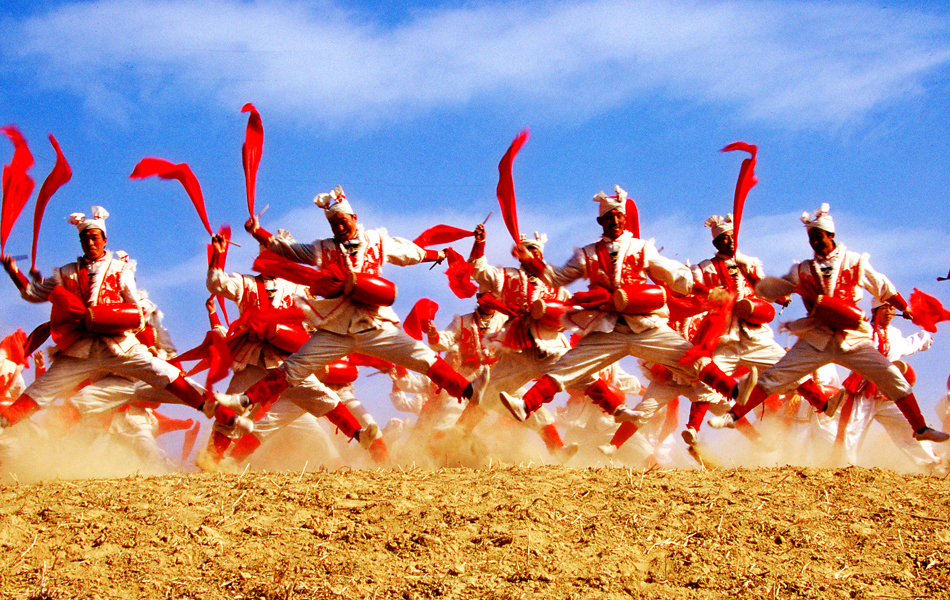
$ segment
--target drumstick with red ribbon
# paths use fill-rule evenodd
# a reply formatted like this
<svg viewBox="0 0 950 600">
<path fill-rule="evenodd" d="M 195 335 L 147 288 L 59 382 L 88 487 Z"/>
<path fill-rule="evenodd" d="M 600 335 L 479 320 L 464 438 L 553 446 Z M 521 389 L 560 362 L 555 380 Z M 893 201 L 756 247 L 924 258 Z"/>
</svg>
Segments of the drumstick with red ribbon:
<svg viewBox="0 0 950 600">
<path fill-rule="evenodd" d="M 189 166 L 185 163 L 175 164 L 163 159 L 149 157 L 141 160 L 135 167 L 130 176 L 131 179 L 142 179 L 152 176 L 157 176 L 163 179 L 174 179 L 180 182 L 194 205 L 201 221 L 210 236 L 214 236 L 207 216 L 204 201 L 199 182 Z M 240 245 L 228 239 L 228 243 L 240 247 Z"/>
<path fill-rule="evenodd" d="M 264 134 L 260 115 L 252 103 L 246 103 L 240 112 L 249 112 L 245 141 L 242 147 L 242 160 L 245 176 L 247 200 L 249 212 L 249 216 L 254 217 L 255 192 L 257 171 L 261 159 Z"/>
<path fill-rule="evenodd" d="M 36 182 L 26 173 L 34 164 L 33 157 L 24 138 L 17 127 L 10 125 L 0 129 L 0 133 L 6 135 L 14 145 L 14 154 L 10 163 L 3 168 L 2 175 L 2 206 L 0 206 L 0 257 L 4 256 L 4 249 L 6 241 L 15 222 L 18 218 L 33 191 Z"/>
</svg>

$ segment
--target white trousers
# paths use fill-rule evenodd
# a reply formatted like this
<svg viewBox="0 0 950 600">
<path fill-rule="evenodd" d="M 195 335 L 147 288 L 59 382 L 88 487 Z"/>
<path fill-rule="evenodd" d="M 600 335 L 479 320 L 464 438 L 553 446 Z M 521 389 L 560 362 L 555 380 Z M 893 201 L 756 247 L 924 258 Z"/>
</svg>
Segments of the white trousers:
<svg viewBox="0 0 950 600">
<path fill-rule="evenodd" d="M 775 364 L 759 375 L 758 383 L 768 395 L 785 391 L 802 378 L 807 376 L 826 364 L 832 363 L 840 365 L 862 376 L 876 386 L 888 398 L 893 401 L 902 399 L 914 391 L 898 369 L 870 343 L 845 351 L 833 339 L 824 350 L 819 350 L 800 338 L 795 345 Z"/>
<path fill-rule="evenodd" d="M 295 386 L 325 366 L 341 357 L 354 353 L 361 353 L 385 360 L 419 373 L 425 374 L 437 358 L 436 353 L 423 343 L 414 339 L 393 324 L 386 321 L 381 328 L 353 334 L 343 335 L 318 329 L 300 349 L 285 360 L 283 366 L 286 373 L 288 382 Z"/>
<path fill-rule="evenodd" d="M 89 358 L 81 358 L 59 355 L 52 362 L 48 370 L 37 378 L 24 392 L 43 407 L 59 397 L 68 396 L 81 383 L 86 380 L 96 381 L 110 375 L 115 375 L 132 380 L 139 380 L 162 390 L 181 375 L 181 371 L 165 361 L 154 356 L 141 344 L 136 345 L 126 354 L 118 356 L 112 354 L 104 344 L 98 342 L 93 345 Z M 182 403 L 175 398 L 162 401 Z M 200 387 L 189 381 L 196 389 Z"/>
</svg>

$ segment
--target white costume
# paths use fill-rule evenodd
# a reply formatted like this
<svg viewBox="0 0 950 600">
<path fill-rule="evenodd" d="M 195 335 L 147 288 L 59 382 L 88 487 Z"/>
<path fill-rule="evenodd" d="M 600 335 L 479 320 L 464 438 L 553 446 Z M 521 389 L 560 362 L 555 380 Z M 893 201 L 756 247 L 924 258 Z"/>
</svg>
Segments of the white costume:
<svg viewBox="0 0 950 600">
<path fill-rule="evenodd" d="M 914 439 L 912 432 L 906 425 L 906 420 L 894 403 L 879 395 L 876 389 L 863 379 L 858 385 L 860 389 L 857 394 L 847 396 L 840 409 L 840 418 L 838 422 L 823 422 L 823 428 L 842 441 L 845 459 L 852 464 L 859 464 L 859 451 L 873 422 L 881 424 L 896 446 L 916 464 L 925 467 L 932 467 L 940 462 L 931 443 Z M 874 339 L 881 353 L 892 362 L 920 351 L 929 349 L 933 341 L 929 333 L 921 331 L 905 337 L 897 327 L 889 324 L 882 334 L 878 329 L 874 330 Z"/>
</svg>

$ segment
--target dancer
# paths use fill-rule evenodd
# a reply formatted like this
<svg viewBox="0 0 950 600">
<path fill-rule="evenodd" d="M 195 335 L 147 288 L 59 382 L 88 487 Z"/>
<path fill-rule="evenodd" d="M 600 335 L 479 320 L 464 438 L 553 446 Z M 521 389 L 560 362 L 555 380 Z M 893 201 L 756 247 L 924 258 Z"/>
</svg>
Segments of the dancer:
<svg viewBox="0 0 950 600">
<path fill-rule="evenodd" d="M 561 288 L 579 279 L 588 279 L 590 291 L 574 295 L 575 300 L 590 309 L 573 317 L 576 322 L 584 322 L 581 341 L 561 357 L 541 379 L 520 399 L 502 392 L 501 399 L 517 420 L 522 421 L 565 388 L 579 387 L 599 406 L 618 420 L 631 421 L 637 416 L 624 405 L 624 395 L 613 390 L 603 380 L 593 378 L 597 372 L 627 355 L 664 365 L 690 382 L 701 380 L 728 397 L 734 397 L 737 391 L 735 382 L 706 357 L 680 365 L 680 360 L 693 346 L 666 324 L 667 308 L 664 288 L 646 283 L 649 277 L 684 295 L 705 291 L 704 285 L 694 283 L 690 269 L 678 262 L 662 257 L 651 242 L 640 239 L 627 230 L 627 193 L 617 185 L 614 197 L 601 192 L 593 198 L 600 205 L 597 220 L 604 234 L 600 241 L 575 251 L 574 256 L 562 268 L 553 268 L 539 259 L 526 259 L 530 267 L 550 285 Z"/>
<path fill-rule="evenodd" d="M 868 255 L 850 251 L 835 240 L 835 228 L 828 204 L 823 204 L 812 216 L 807 213 L 801 216 L 815 257 L 794 265 L 783 279 L 766 279 L 756 287 L 762 297 L 773 300 L 794 292 L 801 296 L 810 316 L 789 324 L 790 331 L 799 337 L 797 342 L 777 363 L 764 371 L 748 393 L 748 399 L 721 417 L 715 417 L 708 422 L 714 427 L 733 427 L 736 421 L 761 403 L 771 394 L 784 391 L 802 377 L 829 363 L 839 364 L 862 376 L 875 385 L 900 411 L 910 425 L 917 440 L 946 442 L 950 435 L 928 427 L 910 385 L 897 367 L 876 349 L 872 339 L 870 325 L 857 305 L 864 289 L 880 302 L 892 305 L 907 318 L 913 317 L 909 307 L 890 281 L 871 267 Z M 835 412 L 833 406 L 827 412 Z"/>
<path fill-rule="evenodd" d="M 133 266 L 126 253 L 106 251 L 106 226 L 107 210 L 94 205 L 91 219 L 80 213 L 70 214 L 69 223 L 77 227 L 83 252 L 76 262 L 54 269 L 51 276 L 30 281 L 21 273 L 12 257 L 4 257 L 3 265 L 25 300 L 36 303 L 51 301 L 53 305 L 53 339 L 59 351 L 49 370 L 37 378 L 13 404 L 0 410 L 0 428 L 6 428 L 19 422 L 86 380 L 112 374 L 144 381 L 154 387 L 166 389 L 182 402 L 210 416 L 214 415 L 215 401 L 205 396 L 201 388 L 189 380 L 175 367 L 153 355 L 134 335 L 144 325 L 144 317 L 135 282 Z"/>
<path fill-rule="evenodd" d="M 469 382 L 424 344 L 412 338 L 398 327 L 398 318 L 390 306 L 395 297 L 395 286 L 381 277 L 383 264 L 387 262 L 402 266 L 443 259 L 443 252 L 423 249 L 408 240 L 389 237 L 383 230 L 364 230 L 340 186 L 329 193 L 318 195 L 314 202 L 322 208 L 333 232 L 333 237 L 309 244 L 295 243 L 281 236 L 274 236 L 262 228 L 256 215 L 250 218 L 244 226 L 259 242 L 285 260 L 318 267 L 323 299 L 307 299 L 308 321 L 315 330 L 302 347 L 241 395 L 220 395 L 221 402 L 237 410 L 246 410 L 250 405 L 263 403 L 292 387 L 300 385 L 305 379 L 340 357 L 353 353 L 367 354 L 427 375 L 432 381 L 456 398 L 469 398 L 472 392 Z"/>
</svg>

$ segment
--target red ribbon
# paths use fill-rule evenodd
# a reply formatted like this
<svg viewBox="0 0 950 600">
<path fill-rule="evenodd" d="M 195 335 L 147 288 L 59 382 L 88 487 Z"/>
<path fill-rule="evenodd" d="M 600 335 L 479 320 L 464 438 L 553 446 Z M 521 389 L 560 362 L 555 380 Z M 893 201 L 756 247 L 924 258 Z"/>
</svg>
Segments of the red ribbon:
<svg viewBox="0 0 950 600">
<path fill-rule="evenodd" d="M 403 324 L 403 328 L 406 333 L 417 340 L 422 340 L 423 333 L 422 328 L 423 324 L 433 320 L 439 308 L 438 304 L 430 299 L 426 298 L 420 298 L 415 304 L 407 316 Z"/>
<path fill-rule="evenodd" d="M 416 238 L 413 242 L 417 245 L 424 248 L 431 245 L 441 245 L 451 243 L 463 238 L 474 236 L 474 231 L 466 230 L 444 224 L 440 224 L 426 230 Z"/>
<path fill-rule="evenodd" d="M 265 250 L 254 261 L 252 269 L 268 276 L 284 279 L 300 285 L 308 286 L 314 294 L 328 298 L 338 297 L 342 292 L 344 275 L 341 268 L 335 264 L 331 264 L 326 268 L 319 270 L 287 260 L 273 252 Z"/>
<path fill-rule="evenodd" d="M 752 156 L 742 161 L 735 191 L 733 213 L 733 237 L 737 244 L 739 229 L 746 198 L 750 190 L 758 181 L 755 176 L 754 171 L 756 162 L 757 146 L 738 141 L 724 147 L 720 152 L 727 152 L 737 150 L 749 152 Z"/>
<path fill-rule="evenodd" d="M 132 179 L 142 179 L 152 176 L 157 176 L 163 179 L 176 179 L 182 184 L 193 203 L 203 224 L 210 235 L 213 235 L 206 212 L 202 193 L 197 179 L 187 164 L 183 163 L 177 165 L 163 159 L 153 158 L 144 158 L 136 165 L 130 177 Z"/>
<path fill-rule="evenodd" d="M 639 238 L 640 236 L 640 226 L 638 209 L 633 199 L 628 197 L 625 208 L 626 216 L 626 220 L 625 229 L 631 233 L 634 237 Z"/>
<path fill-rule="evenodd" d="M 496 189 L 496 193 L 504 221 L 512 237 L 516 244 L 520 242 L 520 232 L 518 224 L 516 203 L 512 171 L 513 160 L 529 136 L 529 130 L 525 129 L 518 134 L 501 160 L 498 167 L 499 173 L 499 181 Z"/>
<path fill-rule="evenodd" d="M 4 350 L 8 360 L 17 364 L 26 366 L 28 362 L 28 356 L 25 352 L 27 337 L 24 331 L 18 328 L 14 333 L 7 336 L 0 342 L 0 349 Z"/>
<path fill-rule="evenodd" d="M 910 307 L 913 317 L 912 322 L 927 331 L 933 333 L 937 331 L 936 324 L 940 322 L 950 320 L 950 311 L 947 311 L 939 300 L 915 288 L 910 297 Z"/>
<path fill-rule="evenodd" d="M 243 106 L 241 112 L 249 112 L 245 141 L 242 147 L 242 162 L 245 174 L 248 207 L 250 216 L 254 216 L 255 193 L 257 172 L 262 153 L 263 139 L 263 130 L 261 118 L 253 104 L 248 103 Z"/>
<path fill-rule="evenodd" d="M 14 125 L 0 128 L 0 132 L 7 136 L 14 145 L 14 154 L 10 164 L 4 167 L 2 173 L 2 209 L 0 209 L 0 256 L 2 256 L 6 241 L 13 226 L 32 193 L 35 184 L 32 178 L 27 175 L 27 171 L 33 166 L 34 161 L 25 140 L 19 130 Z"/>
<path fill-rule="evenodd" d="M 197 439 L 200 427 L 200 422 L 196 422 L 191 429 L 187 430 L 184 436 L 181 461 L 184 463 L 190 455 L 193 449 Z"/>
<path fill-rule="evenodd" d="M 347 356 L 350 364 L 357 366 L 365 366 L 376 369 L 383 372 L 388 372 L 396 366 L 393 363 L 374 357 L 367 355 L 358 353 L 354 353 Z"/>
<path fill-rule="evenodd" d="M 31 269 L 35 269 L 38 237 L 40 226 L 44 212 L 50 198 L 60 187 L 71 179 L 72 171 L 66 160 L 56 139 L 50 133 L 49 138 L 57 156 L 56 163 L 42 185 L 37 198 L 34 214 L 33 229 L 32 258 Z"/>
<path fill-rule="evenodd" d="M 477 287 L 472 281 L 472 275 L 474 271 L 474 267 L 470 264 L 459 254 L 451 248 L 446 248 L 445 251 L 446 258 L 449 266 L 446 272 L 449 282 L 449 286 L 453 293 L 459 298 L 471 298 L 477 291 Z"/>
<path fill-rule="evenodd" d="M 219 295 L 217 299 L 218 304 L 223 314 L 226 325 L 230 326 L 230 322 L 223 297 Z M 228 224 L 224 224 L 219 229 L 218 234 L 228 241 L 231 239 L 231 229 Z M 220 258 L 218 266 L 223 270 L 226 262 L 227 252 L 230 244 L 226 244 L 225 249 Z M 208 243 L 208 259 L 210 268 L 214 252 L 214 247 Z"/>
</svg>

